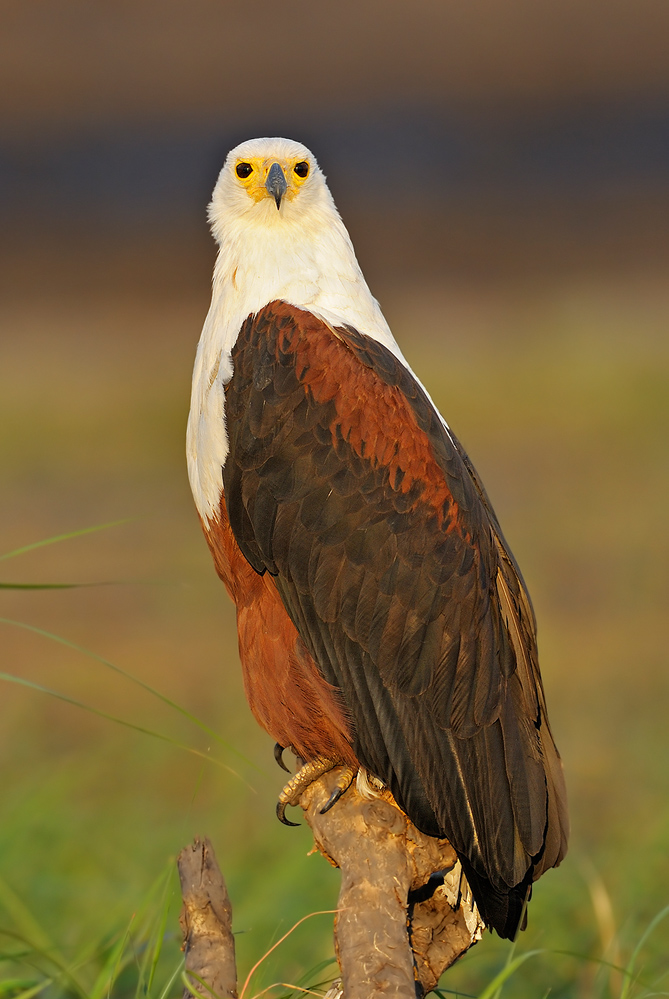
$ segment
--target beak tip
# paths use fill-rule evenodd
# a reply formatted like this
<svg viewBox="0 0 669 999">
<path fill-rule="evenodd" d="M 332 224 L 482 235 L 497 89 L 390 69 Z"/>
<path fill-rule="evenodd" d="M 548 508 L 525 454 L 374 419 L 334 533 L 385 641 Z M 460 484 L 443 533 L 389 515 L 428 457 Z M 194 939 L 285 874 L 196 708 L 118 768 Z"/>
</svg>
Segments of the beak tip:
<svg viewBox="0 0 669 999">
<path fill-rule="evenodd" d="M 275 162 L 270 168 L 265 186 L 267 191 L 274 199 L 276 204 L 277 210 L 280 210 L 282 199 L 287 190 L 287 184 L 285 176 L 279 163 Z"/>
</svg>

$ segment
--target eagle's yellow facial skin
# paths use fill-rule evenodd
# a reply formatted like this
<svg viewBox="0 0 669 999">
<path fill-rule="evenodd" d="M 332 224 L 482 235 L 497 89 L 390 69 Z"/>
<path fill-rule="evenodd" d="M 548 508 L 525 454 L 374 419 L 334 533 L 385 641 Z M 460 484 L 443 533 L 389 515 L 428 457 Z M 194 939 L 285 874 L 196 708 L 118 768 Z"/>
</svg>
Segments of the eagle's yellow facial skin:
<svg viewBox="0 0 669 999">
<path fill-rule="evenodd" d="M 308 177 L 311 171 L 311 166 L 308 160 L 297 158 L 290 159 L 264 158 L 257 157 L 237 160 L 234 166 L 235 176 L 239 184 L 244 188 L 251 199 L 256 203 L 265 198 L 274 198 L 265 186 L 270 169 L 274 163 L 278 163 L 282 170 L 287 184 L 287 189 L 283 198 L 288 201 L 293 200 Z M 249 166 L 253 169 L 247 177 L 240 177 L 237 171 L 240 165 Z M 299 165 L 302 169 L 305 163 L 308 169 L 306 175 L 301 177 L 294 169 Z"/>
</svg>

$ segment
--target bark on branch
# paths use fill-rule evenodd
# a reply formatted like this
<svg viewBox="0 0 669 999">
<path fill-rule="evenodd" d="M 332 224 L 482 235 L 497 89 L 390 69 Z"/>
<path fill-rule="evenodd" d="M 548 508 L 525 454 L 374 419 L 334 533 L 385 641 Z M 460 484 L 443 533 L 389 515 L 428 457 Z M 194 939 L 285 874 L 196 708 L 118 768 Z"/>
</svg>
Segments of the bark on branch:
<svg viewBox="0 0 669 999">
<path fill-rule="evenodd" d="M 237 981 L 234 938 L 232 932 L 232 910 L 226 886 L 209 839 L 196 838 L 193 844 L 183 849 L 177 859 L 183 902 L 180 920 L 183 935 L 186 973 L 193 976 L 193 984 L 202 995 L 209 992 L 224 999 L 237 999 Z M 185 988 L 182 999 L 190 999 L 192 993 Z M 198 979 L 205 983 L 205 988 L 200 987 Z"/>
<path fill-rule="evenodd" d="M 436 986 L 443 971 L 480 938 L 483 927 L 461 872 L 455 852 L 447 840 L 437 840 L 418 831 L 386 792 L 371 799 L 361 796 L 354 784 L 332 809 L 321 815 L 321 810 L 337 784 L 337 771 L 331 772 L 309 786 L 300 801 L 320 852 L 343 873 L 335 927 L 335 947 L 341 971 L 345 999 L 368 999 L 376 994 L 400 999 L 426 993 Z M 443 880 L 433 877 L 436 872 L 444 872 Z"/>
</svg>

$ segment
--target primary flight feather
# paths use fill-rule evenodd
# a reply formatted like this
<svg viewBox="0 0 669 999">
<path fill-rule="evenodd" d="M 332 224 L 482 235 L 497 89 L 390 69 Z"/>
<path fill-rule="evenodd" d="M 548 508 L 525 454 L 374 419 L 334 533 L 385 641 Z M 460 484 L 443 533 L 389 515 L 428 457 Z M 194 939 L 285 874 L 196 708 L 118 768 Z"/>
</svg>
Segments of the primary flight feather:
<svg viewBox="0 0 669 999">
<path fill-rule="evenodd" d="M 313 154 L 302 144 L 278 137 L 245 141 L 229 153 L 215 188 L 208 215 L 220 250 L 214 271 L 212 300 L 196 355 L 187 443 L 190 484 L 216 567 L 235 603 L 246 696 L 257 719 L 281 747 L 291 747 L 313 774 L 339 764 L 381 780 L 417 827 L 427 834 L 448 838 L 456 850 L 484 921 L 501 935 L 513 938 L 521 922 L 531 883 L 565 856 L 568 823 L 562 765 L 549 728 L 536 650 L 536 627 L 529 596 L 483 487 L 469 459 L 406 362 L 360 270 L 350 240 Z"/>
</svg>

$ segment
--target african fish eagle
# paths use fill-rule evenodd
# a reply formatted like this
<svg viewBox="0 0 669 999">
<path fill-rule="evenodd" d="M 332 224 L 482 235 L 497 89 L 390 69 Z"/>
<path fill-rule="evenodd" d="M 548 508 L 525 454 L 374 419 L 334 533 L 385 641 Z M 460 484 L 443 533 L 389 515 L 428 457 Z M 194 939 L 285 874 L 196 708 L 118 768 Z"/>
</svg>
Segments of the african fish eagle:
<svg viewBox="0 0 669 999">
<path fill-rule="evenodd" d="M 342 791 L 359 772 L 382 783 L 421 832 L 448 839 L 455 848 L 483 919 L 503 937 L 513 938 L 522 921 L 532 882 L 564 858 L 568 824 L 562 765 L 550 731 L 537 657 L 535 617 L 527 590 L 481 482 L 462 447 L 408 365 L 364 279 L 348 235 L 315 158 L 303 144 L 283 138 L 260 138 L 241 143 L 229 153 L 214 189 L 208 215 L 219 250 L 214 272 L 212 300 L 196 354 L 187 440 L 190 484 L 216 568 L 236 605 L 239 646 L 246 693 L 255 717 L 281 748 L 290 747 L 306 767 L 286 788 L 278 812 L 297 802 L 308 780 L 330 768 L 344 766 Z"/>
</svg>

